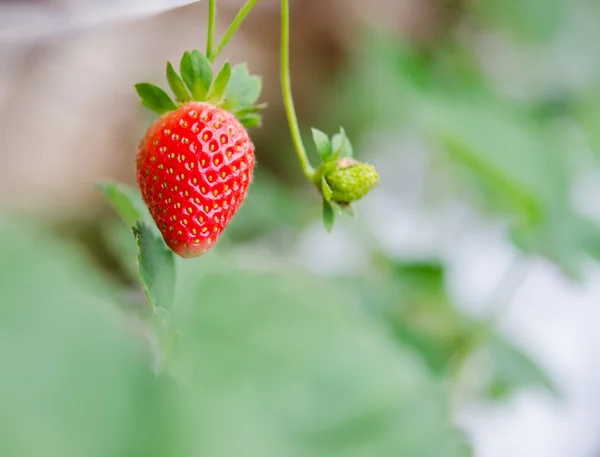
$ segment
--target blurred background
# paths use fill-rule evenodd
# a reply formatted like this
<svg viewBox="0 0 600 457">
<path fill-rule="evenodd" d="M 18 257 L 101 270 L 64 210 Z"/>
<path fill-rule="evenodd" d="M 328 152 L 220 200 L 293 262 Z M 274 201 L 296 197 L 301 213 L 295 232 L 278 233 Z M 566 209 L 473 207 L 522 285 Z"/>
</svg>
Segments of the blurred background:
<svg viewBox="0 0 600 457">
<path fill-rule="evenodd" d="M 264 127 L 252 131 L 258 166 L 247 200 L 227 230 L 216 254 L 251 273 L 268 267 L 300 272 L 354 300 L 408 361 L 403 369 L 439 388 L 452 420 L 463 432 L 476 457 L 600 457 L 600 304 L 600 52 L 600 3 L 591 0 L 291 0 L 292 82 L 299 117 L 307 137 L 311 125 L 332 134 L 344 125 L 359 159 L 375 164 L 381 175 L 380 185 L 357 206 L 358 220 L 339 219 L 331 235 L 322 228 L 318 196 L 303 178 L 294 155 L 282 105 L 279 81 L 279 0 L 260 0 L 219 60 L 247 61 L 252 73 L 263 75 Z M 95 186 L 108 179 L 135 184 L 135 146 L 153 118 L 139 104 L 132 85 L 143 80 L 165 85 L 164 61 L 178 61 L 183 50 L 205 47 L 206 3 L 180 0 L 6 0 L 0 2 L 0 203 L 5 210 L 35 219 L 47 228 L 22 240 L 22 254 L 5 235 L 0 270 L 5 277 L 0 299 L 34 299 L 8 287 L 19 283 L 27 290 L 34 271 L 44 276 L 71 257 L 85 258 L 86 271 L 123 300 L 140 301 L 133 238 Z M 222 33 L 244 1 L 218 0 L 218 35 Z M 409 383 L 396 386 L 399 395 L 414 399 L 414 412 L 434 401 Z M 39 266 L 37 240 L 54 235 L 46 271 Z M 396 453 L 379 448 L 369 453 L 329 452 L 323 455 L 447 455 L 442 453 Z M 251 295 L 270 301 L 289 296 L 253 286 Z M 296 328 L 300 339 L 311 339 L 318 330 L 308 326 Z M 406 436 L 425 434 L 435 442 L 434 429 L 425 425 Z M 307 291 L 291 278 L 283 290 Z M 244 303 L 245 295 L 229 295 L 226 301 Z M 279 384 L 281 396 L 297 385 Z M 9 445 L 4 455 L 22 457 Z M 404 426 L 411 425 L 412 415 L 402 417 Z M 376 378 L 391 376 L 384 368 Z M 18 259 L 19 269 L 7 259 Z"/>
</svg>

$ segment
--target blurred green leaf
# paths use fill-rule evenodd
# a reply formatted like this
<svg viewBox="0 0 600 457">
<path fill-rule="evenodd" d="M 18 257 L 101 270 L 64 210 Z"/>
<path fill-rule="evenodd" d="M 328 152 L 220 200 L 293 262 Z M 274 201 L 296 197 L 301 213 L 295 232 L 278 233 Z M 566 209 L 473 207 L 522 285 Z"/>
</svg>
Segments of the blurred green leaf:
<svg viewBox="0 0 600 457">
<path fill-rule="evenodd" d="M 491 0 L 484 0 L 473 3 L 475 13 L 488 23 L 513 34 L 520 39 L 547 41 L 555 37 L 564 23 L 569 10 L 568 5 L 571 3 L 560 0 L 505 0 L 501 1 Z"/>
<path fill-rule="evenodd" d="M 102 223 L 100 227 L 100 233 L 104 244 L 112 256 L 123 270 L 128 280 L 132 282 L 138 282 L 139 278 L 139 268 L 137 262 L 138 249 L 135 240 L 132 236 L 132 231 L 130 227 L 124 225 L 121 221 L 111 219 Z"/>
<path fill-rule="evenodd" d="M 516 107 L 510 107 L 494 99 L 462 99 L 446 98 L 435 94 L 424 107 L 420 119 L 428 135 L 443 146 L 453 160 L 467 167 L 478 189 L 481 206 L 507 213 L 511 219 L 511 232 L 516 245 L 525 252 L 541 254 L 556 262 L 567 274 L 575 276 L 579 274 L 589 241 L 588 237 L 592 232 L 583 233 L 581 219 L 569 199 L 573 177 L 567 160 L 569 155 L 562 148 L 567 147 L 558 142 L 556 126 L 537 123 L 529 113 Z M 595 237 L 600 238 L 600 229 Z"/>
<path fill-rule="evenodd" d="M 152 226 L 156 226 L 155 225 L 143 201 L 140 193 L 132 188 L 121 183 L 115 182 L 106 182 L 98 186 L 128 228 L 132 227 L 136 221 L 142 221 L 147 223 Z"/>
<path fill-rule="evenodd" d="M 174 295 L 175 276 L 174 255 L 172 250 L 167 247 L 162 237 L 154 234 L 146 223 L 136 222 L 133 228 L 133 231 L 139 248 L 138 257 L 139 273 L 144 291 L 150 303 L 154 307 L 158 307 L 169 309 L 172 307 Z"/>
<path fill-rule="evenodd" d="M 494 335 L 485 346 L 484 349 L 489 356 L 492 367 L 492 379 L 487 392 L 490 397 L 500 400 L 505 398 L 517 389 L 525 387 L 536 387 L 544 389 L 554 395 L 558 395 L 556 387 L 544 370 L 530 357 L 517 347 L 499 335 Z"/>
<path fill-rule="evenodd" d="M 597 126 L 600 125 L 600 86 L 589 93 L 585 93 L 584 97 L 575 104 L 574 116 L 582 130 L 588 142 L 590 147 L 599 159 L 600 157 L 600 133 Z"/>
<path fill-rule="evenodd" d="M 522 221 L 535 221 L 541 218 L 543 200 L 548 198 L 555 193 L 553 185 L 564 185 L 564 171 L 557 168 L 553 168 L 556 148 L 533 133 L 537 127 L 522 116 L 515 115 L 489 101 L 473 101 L 445 99 L 437 95 L 431 99 L 431 105 L 424 105 L 423 123 L 427 133 L 442 144 L 455 161 L 463 163 L 472 170 L 480 185 L 489 189 L 505 208 L 515 213 Z"/>
<path fill-rule="evenodd" d="M 181 328 L 186 337 L 181 341 L 182 357 L 179 364 L 191 395 L 189 406 L 190 421 L 198 434 L 198 447 L 195 454 L 214 457 L 238 455 L 262 457 L 269 455 L 298 457 L 383 456 L 440 457 L 466 455 L 461 439 L 448 424 L 442 393 L 413 355 L 394 344 L 391 338 L 362 312 L 351 295 L 300 272 L 278 268 L 279 272 L 233 269 L 224 258 L 221 265 L 205 257 L 206 263 L 186 275 L 181 284 L 187 284 L 177 304 Z"/>
<path fill-rule="evenodd" d="M 357 51 L 342 73 L 332 93 L 332 101 L 326 105 L 331 111 L 328 117 L 337 120 L 355 135 L 368 133 L 373 129 L 391 128 L 396 129 L 410 117 L 415 87 L 423 90 L 429 86 L 431 77 L 426 60 L 419 55 L 413 48 L 400 42 L 395 33 L 370 30 L 368 34 L 359 37 L 355 46 Z"/>
<path fill-rule="evenodd" d="M 70 246 L 52 236 L 47 228 L 35 229 L 32 221 L 14 222 L 0 214 L 0 365 L 2 369 L 0 382 L 0 456 L 57 457 L 95 457 L 140 455 L 156 457 L 170 456 L 170 434 L 175 432 L 163 414 L 167 411 L 166 395 L 169 390 L 148 368 L 150 355 L 128 326 L 124 316 L 119 312 L 106 285 L 90 265 Z"/>
<path fill-rule="evenodd" d="M 384 318 L 400 342 L 412 348 L 418 352 L 434 374 L 441 376 L 445 374 L 454 355 L 460 351 L 474 329 L 470 322 L 459 313 L 447 294 L 445 280 L 445 267 L 436 261 L 400 262 L 382 258 L 385 268 L 388 272 L 387 282 L 379 286 L 389 289 L 387 301 L 382 304 Z"/>
</svg>

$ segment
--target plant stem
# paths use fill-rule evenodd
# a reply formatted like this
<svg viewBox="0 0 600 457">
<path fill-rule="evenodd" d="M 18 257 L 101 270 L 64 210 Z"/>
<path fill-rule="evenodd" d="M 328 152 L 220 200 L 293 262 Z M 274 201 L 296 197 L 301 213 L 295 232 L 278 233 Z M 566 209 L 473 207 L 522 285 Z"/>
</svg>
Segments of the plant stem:
<svg viewBox="0 0 600 457">
<path fill-rule="evenodd" d="M 215 60 L 230 40 L 246 17 L 254 6 L 258 0 L 248 0 L 240 10 L 226 31 L 223 37 L 215 49 L 211 54 L 209 58 L 211 62 Z"/>
<path fill-rule="evenodd" d="M 213 51 L 214 41 L 214 37 L 216 21 L 216 0 L 208 0 L 208 33 L 206 47 L 206 55 L 209 60 L 213 60 L 211 58 Z"/>
<path fill-rule="evenodd" d="M 309 160 L 304 146 L 302 141 L 291 90 L 289 55 L 289 4 L 288 0 L 281 0 L 281 7 L 281 81 L 283 98 L 287 117 L 294 147 L 300 163 L 304 175 L 312 182 L 316 173 Z"/>
</svg>

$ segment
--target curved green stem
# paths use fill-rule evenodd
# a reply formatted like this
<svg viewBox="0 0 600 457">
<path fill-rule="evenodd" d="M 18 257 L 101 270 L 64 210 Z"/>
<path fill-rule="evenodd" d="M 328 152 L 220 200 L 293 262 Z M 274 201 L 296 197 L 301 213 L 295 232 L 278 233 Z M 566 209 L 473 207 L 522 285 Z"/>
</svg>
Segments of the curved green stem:
<svg viewBox="0 0 600 457">
<path fill-rule="evenodd" d="M 216 21 L 216 0 L 208 0 L 208 33 L 206 47 L 206 56 L 210 61 L 213 51 L 214 41 L 214 37 Z"/>
<path fill-rule="evenodd" d="M 257 0 L 248 0 L 240 10 L 226 31 L 222 39 L 218 44 L 216 48 L 211 54 L 209 58 L 211 62 L 215 60 L 230 40 L 237 30 L 243 21 L 257 2 Z"/>
<path fill-rule="evenodd" d="M 306 150 L 302 141 L 291 90 L 289 55 L 289 4 L 288 0 L 281 0 L 281 81 L 284 104 L 294 147 L 304 174 L 310 181 L 314 181 L 315 171 L 307 156 Z"/>
</svg>

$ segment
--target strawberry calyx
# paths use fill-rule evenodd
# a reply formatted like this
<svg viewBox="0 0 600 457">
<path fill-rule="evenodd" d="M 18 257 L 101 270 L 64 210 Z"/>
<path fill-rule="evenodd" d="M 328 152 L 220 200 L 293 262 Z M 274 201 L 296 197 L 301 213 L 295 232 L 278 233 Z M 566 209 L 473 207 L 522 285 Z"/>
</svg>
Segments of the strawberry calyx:
<svg viewBox="0 0 600 457">
<path fill-rule="evenodd" d="M 180 106 L 191 101 L 206 102 L 230 112 L 236 116 L 245 128 L 249 128 L 261 126 L 261 118 L 259 111 L 267 106 L 263 104 L 256 104 L 260 96 L 262 88 L 262 81 L 260 77 L 250 74 L 245 63 L 238 64 L 232 67 L 227 61 L 217 74 L 213 76 L 213 70 L 210 62 L 204 54 L 197 50 L 192 50 L 184 53 L 181 59 L 178 73 L 170 62 L 167 62 L 166 71 L 167 82 L 174 95 L 174 99 L 158 86 L 145 82 L 136 84 L 135 88 L 145 107 L 161 115 L 175 110 Z"/>
<path fill-rule="evenodd" d="M 314 143 L 322 161 L 321 165 L 316 169 L 312 180 L 323 197 L 323 220 L 327 230 L 331 231 L 336 213 L 346 212 L 354 217 L 355 215 L 352 203 L 362 198 L 369 193 L 372 188 L 376 186 L 379 180 L 379 176 L 374 166 L 370 164 L 359 162 L 353 158 L 353 148 L 343 128 L 331 138 L 321 131 L 313 128 L 312 131 Z"/>
</svg>

